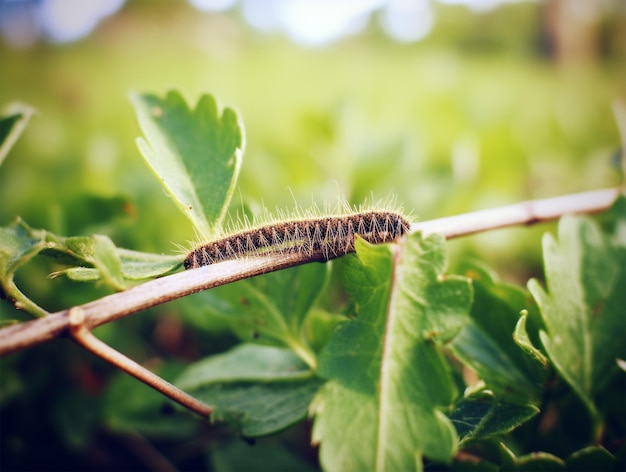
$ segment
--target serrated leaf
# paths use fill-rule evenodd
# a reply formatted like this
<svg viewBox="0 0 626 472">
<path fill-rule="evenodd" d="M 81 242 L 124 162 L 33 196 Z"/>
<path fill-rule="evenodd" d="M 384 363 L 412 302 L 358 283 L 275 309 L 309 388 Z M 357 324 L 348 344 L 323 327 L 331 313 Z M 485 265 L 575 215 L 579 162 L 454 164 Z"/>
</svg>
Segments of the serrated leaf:
<svg viewBox="0 0 626 472">
<path fill-rule="evenodd" d="M 305 338 L 303 327 L 307 315 L 312 308 L 327 280 L 329 268 L 328 264 L 313 263 L 271 273 L 219 287 L 213 290 L 201 293 L 198 297 L 206 307 L 206 313 L 226 319 L 236 334 L 244 341 L 290 348 L 295 352 L 313 368 L 317 365 L 317 361 Z"/>
<path fill-rule="evenodd" d="M 529 281 L 529 288 L 539 305 L 546 329 L 540 333 L 542 342 L 550 359 L 560 374 L 583 400 L 593 413 L 597 412 L 594 402 L 594 396 L 601 391 L 617 370 L 616 358 L 626 358 L 626 343 L 623 336 L 626 331 L 626 320 L 624 316 L 626 277 L 626 241 L 613 235 L 604 235 L 597 223 L 586 217 L 565 216 L 559 221 L 558 241 L 546 233 L 543 240 L 543 248 L 547 290 L 543 289 L 536 280 Z M 616 224 L 616 235 L 623 223 L 626 215 L 620 215 L 621 224 Z"/>
<path fill-rule="evenodd" d="M 20 104 L 15 104 L 10 107 L 0 119 L 0 164 L 1 166 L 6 156 L 26 127 L 31 118 L 34 113 L 34 109 L 26 105 Z"/>
<path fill-rule="evenodd" d="M 547 371 L 547 366 L 540 363 L 514 341 L 514 334 L 521 310 L 531 311 L 538 317 L 535 307 L 523 289 L 512 285 L 497 282 L 496 277 L 484 268 L 474 264 L 468 264 L 463 271 L 472 278 L 474 289 L 474 301 L 471 313 L 472 318 L 451 344 L 452 352 L 474 370 L 490 389 L 501 395 L 515 396 L 519 402 L 525 400 L 530 396 L 539 396 Z"/>
<path fill-rule="evenodd" d="M 243 344 L 224 354 L 209 357 L 193 364 L 186 369 L 176 382 L 181 388 L 215 408 L 210 419 L 215 423 L 225 423 L 248 437 L 263 436 L 283 429 L 304 418 L 310 402 L 322 383 L 298 356 L 289 350 L 257 345 Z"/>
<path fill-rule="evenodd" d="M 215 98 L 210 95 L 202 95 L 194 109 L 190 109 L 178 92 L 172 90 L 163 98 L 148 94 L 131 94 L 131 100 L 146 139 L 138 138 L 138 146 L 146 161 L 175 203 L 192 222 L 197 231 L 206 238 L 214 237 L 219 233 L 222 221 L 230 202 L 241 164 L 245 141 L 243 125 L 236 112 L 228 107 L 220 111 Z"/>
<path fill-rule="evenodd" d="M 479 440 L 508 433 L 527 421 L 538 413 L 539 409 L 531 404 L 524 404 L 512 403 L 495 399 L 494 396 L 484 393 L 461 399 L 456 405 L 450 417 L 456 428 L 462 442 L 470 440 Z"/>
<path fill-rule="evenodd" d="M 443 411 L 449 407 L 455 396 L 455 389 L 440 344 L 451 339 L 467 321 L 471 300 L 471 288 L 466 278 L 444 276 L 446 264 L 445 242 L 441 236 L 435 235 L 423 239 L 419 233 L 405 237 L 402 247 L 372 246 L 361 240 L 357 241 L 357 257 L 347 256 L 345 272 L 346 285 L 359 308 L 356 319 L 339 324 L 320 356 L 319 375 L 329 379 L 314 400 L 311 410 L 314 415 L 313 441 L 320 442 L 320 459 L 324 468 L 331 470 L 419 470 L 422 466 L 422 455 L 439 462 L 447 462 L 456 452 L 457 439 L 454 427 Z"/>
</svg>

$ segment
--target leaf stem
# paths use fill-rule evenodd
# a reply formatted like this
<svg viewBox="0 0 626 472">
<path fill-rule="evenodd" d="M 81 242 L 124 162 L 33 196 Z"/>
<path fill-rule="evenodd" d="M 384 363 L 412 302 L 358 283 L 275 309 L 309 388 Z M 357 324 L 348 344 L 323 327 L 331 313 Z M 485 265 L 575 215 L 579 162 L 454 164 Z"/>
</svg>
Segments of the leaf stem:
<svg viewBox="0 0 626 472">
<path fill-rule="evenodd" d="M 14 306 L 18 309 L 23 310 L 41 319 L 50 314 L 31 300 L 23 293 L 19 289 L 16 285 L 13 279 L 9 279 L 5 285 L 4 290 L 7 298 L 13 302 Z"/>
<path fill-rule="evenodd" d="M 69 331 L 72 338 L 89 351 L 120 369 L 155 389 L 185 407 L 205 417 L 209 416 L 212 411 L 211 407 L 184 392 L 165 380 L 153 373 L 96 338 L 87 327 L 85 323 L 85 312 L 79 307 L 74 307 L 69 310 L 68 316 L 69 324 Z"/>
</svg>

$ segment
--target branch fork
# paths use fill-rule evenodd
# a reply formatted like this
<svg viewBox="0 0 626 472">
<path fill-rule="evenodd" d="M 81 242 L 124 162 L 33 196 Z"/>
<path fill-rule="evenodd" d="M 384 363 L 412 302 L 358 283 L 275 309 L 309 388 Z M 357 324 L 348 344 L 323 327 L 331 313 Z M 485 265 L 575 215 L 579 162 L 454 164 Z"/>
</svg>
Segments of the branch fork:
<svg viewBox="0 0 626 472">
<path fill-rule="evenodd" d="M 92 353 L 165 395 L 174 401 L 204 417 L 208 417 L 212 413 L 212 408 L 181 390 L 126 356 L 112 348 L 94 336 L 85 323 L 85 313 L 80 306 L 69 308 L 68 316 L 69 330 L 70 336 L 79 344 Z"/>
</svg>

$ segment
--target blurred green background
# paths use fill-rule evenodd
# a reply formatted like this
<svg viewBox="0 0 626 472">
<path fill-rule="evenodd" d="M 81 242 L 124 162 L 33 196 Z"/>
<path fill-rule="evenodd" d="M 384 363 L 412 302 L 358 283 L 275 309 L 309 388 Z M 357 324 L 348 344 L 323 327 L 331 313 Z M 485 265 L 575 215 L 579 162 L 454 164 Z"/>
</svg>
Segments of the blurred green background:
<svg viewBox="0 0 626 472">
<path fill-rule="evenodd" d="M 201 93 L 211 93 L 241 113 L 247 132 L 247 147 L 234 206 L 293 208 L 293 194 L 300 205 L 335 203 L 339 194 L 355 203 L 394 195 L 407 212 L 422 220 L 520 201 L 615 185 L 619 177 L 610 160 L 620 143 L 610 105 L 623 92 L 626 69 L 625 7 L 620 1 L 594 2 L 582 19 L 560 11 L 579 2 L 517 2 L 479 13 L 462 6 L 429 2 L 435 19 L 431 33 L 418 42 L 397 43 L 382 32 L 375 11 L 362 33 L 319 47 L 299 45 L 280 32 L 262 33 L 247 27 L 237 7 L 222 13 L 201 12 L 184 2 L 130 2 L 81 40 L 60 44 L 41 40 L 19 48 L 6 41 L 1 45 L 0 104 L 18 100 L 34 106 L 39 111 L 0 172 L 1 224 L 6 224 L 20 214 L 31 224 L 71 235 L 108 229 L 101 210 L 85 201 L 86 194 L 92 199 L 127 198 L 115 242 L 141 250 L 171 252 L 173 245 L 193 237 L 190 225 L 182 220 L 143 162 L 134 142 L 139 132 L 127 95 L 130 90 L 163 94 L 171 87 L 180 90 L 193 104 Z M 567 38 L 570 29 L 583 38 Z"/>
<path fill-rule="evenodd" d="M 246 20 L 252 1 L 238 2 L 223 11 L 203 11 L 183 1 L 128 1 L 79 39 L 61 41 L 39 24 L 36 12 L 49 2 L 0 1 L 0 107 L 19 100 L 38 109 L 28 128 L 0 168 L 0 224 L 7 225 L 19 215 L 31 224 L 66 236 L 107 233 L 119 247 L 174 254 L 194 236 L 192 228 L 169 199 L 142 160 L 134 141 L 140 132 L 127 96 L 129 91 L 164 93 L 170 89 L 179 89 L 192 105 L 202 93 L 213 93 L 224 105 L 238 109 L 246 127 L 247 145 L 232 214 L 244 206 L 256 212 L 268 208 L 335 204 L 340 194 L 354 204 L 392 197 L 414 218 L 424 220 L 532 199 L 618 185 L 620 180 L 616 158 L 621 144 L 611 107 L 626 91 L 626 6 L 621 0 L 488 2 L 414 1 L 419 8 L 399 17 L 426 20 L 420 33 L 400 41 L 384 29 L 393 2 L 345 2 L 360 11 L 359 21 L 346 22 L 352 32 L 306 42 L 298 34 L 298 23 L 288 23 L 283 1 L 259 2 L 276 17 L 270 27 L 251 27 Z M 2 399 L 2 421 L 4 461 L 15 468 L 44 468 L 35 458 L 25 459 L 33 437 L 50 438 L 51 468 L 64 468 L 80 458 L 82 468 L 98 468 L 92 443 L 103 417 L 111 418 L 94 406 L 109 372 L 106 366 L 66 342 L 58 341 L 3 360 Z M 197 346 L 171 334 L 180 327 L 175 318 L 192 305 L 183 301 L 99 329 L 99 335 L 138 360 L 168 358 L 185 359 L 226 348 L 233 338 L 215 334 L 212 343 Z M 493 265 L 505 279 L 524 284 L 530 275 L 541 276 L 540 235 L 552 225 L 534 228 L 502 230 L 451 242 L 453 260 L 474 255 Z M 54 266 L 38 262 L 25 269 L 18 281 L 24 291 L 51 311 L 108 293 L 100 288 L 44 278 Z M 321 0 L 328 10 L 318 26 L 330 25 L 343 8 Z M 26 318 L 3 302 L 0 312 L 3 318 Z M 35 404 L 43 416 L 24 420 Z M 78 14 L 80 8 L 63 10 L 65 19 Z M 104 444 L 120 440 L 106 432 Z M 204 336 L 211 332 L 211 324 L 203 320 Z M 66 417 L 79 418 L 80 431 Z"/>
</svg>

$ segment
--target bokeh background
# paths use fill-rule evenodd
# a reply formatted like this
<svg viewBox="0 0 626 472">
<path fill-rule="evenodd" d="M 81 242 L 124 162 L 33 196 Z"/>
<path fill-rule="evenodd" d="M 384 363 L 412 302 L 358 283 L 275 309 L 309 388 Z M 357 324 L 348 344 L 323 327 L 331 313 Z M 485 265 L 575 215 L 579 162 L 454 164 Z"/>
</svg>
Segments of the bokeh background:
<svg viewBox="0 0 626 472">
<path fill-rule="evenodd" d="M 429 219 L 522 201 L 618 185 L 620 140 L 612 109 L 613 102 L 626 94 L 626 4 L 620 0 L 557 0 L 535 1 L 475 0 L 195 0 L 191 1 L 101 0 L 1 0 L 0 5 L 0 108 L 20 101 L 38 110 L 27 129 L 0 169 L 0 225 L 7 225 L 19 215 L 31 225 L 66 236 L 107 233 L 118 246 L 144 251 L 176 254 L 178 245 L 194 238 L 193 230 L 147 168 L 134 142 L 140 132 L 127 94 L 132 91 L 162 94 L 177 88 L 193 105 L 202 93 L 212 93 L 225 105 L 238 110 L 246 127 L 247 146 L 232 210 L 271 208 L 335 204 L 340 195 L 354 204 L 391 197 L 414 218 Z M 159 469 L 159 456 L 180 467 L 215 466 L 217 459 L 205 453 L 214 433 L 174 427 L 140 415 L 142 409 L 163 401 L 140 389 L 135 405 L 122 394 L 141 388 L 66 341 L 58 341 L 0 361 L 2 469 Z M 152 358 L 167 371 L 169 363 L 224 349 L 234 340 L 214 325 L 188 314 L 193 308 L 183 301 L 100 329 L 98 334 L 141 362 Z M 540 236 L 553 225 L 531 228 L 500 230 L 451 242 L 452 265 L 460 258 L 477 257 L 493 266 L 504 279 L 522 284 L 531 276 L 541 276 Z M 105 289 L 44 278 L 54 267 L 38 261 L 20 272 L 19 286 L 47 309 L 55 310 L 108 293 Z M 194 345 L 184 327 L 190 321 L 213 342 Z M 27 319 L 4 302 L 0 307 L 2 318 Z"/>
</svg>

